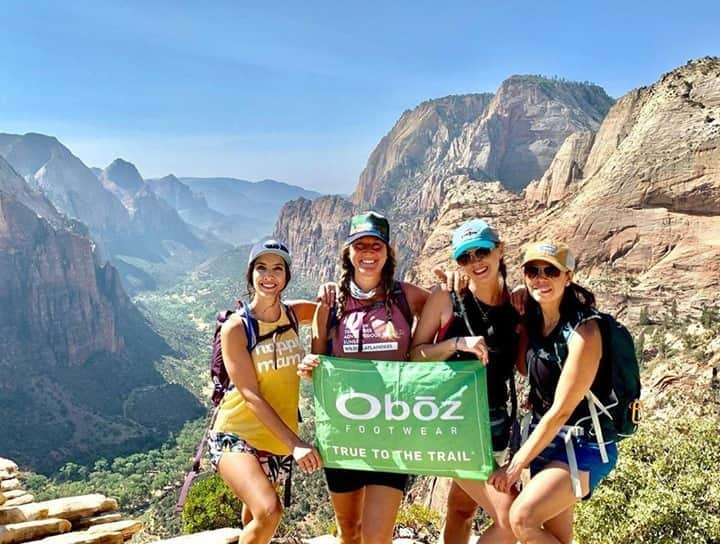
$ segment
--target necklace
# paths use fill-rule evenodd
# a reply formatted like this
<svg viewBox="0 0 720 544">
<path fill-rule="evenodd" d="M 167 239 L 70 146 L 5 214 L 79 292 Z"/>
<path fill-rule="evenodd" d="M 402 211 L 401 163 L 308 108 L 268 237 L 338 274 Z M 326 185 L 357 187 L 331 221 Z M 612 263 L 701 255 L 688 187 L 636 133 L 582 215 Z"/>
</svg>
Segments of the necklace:
<svg viewBox="0 0 720 544">
<path fill-rule="evenodd" d="M 471 291 L 470 294 L 473 302 L 481 317 L 486 327 L 487 335 L 488 337 L 492 337 L 495 331 L 487 313 L 480 303 L 475 295 Z"/>
<path fill-rule="evenodd" d="M 278 320 L 281 314 L 280 309 L 280 301 L 278 300 L 271 305 L 263 309 L 258 309 L 256 306 L 251 309 L 255 317 L 260 321 L 269 322 L 273 322 Z M 268 320 L 267 316 L 270 312 L 272 316 L 273 314 L 278 316 L 274 319 Z"/>
</svg>

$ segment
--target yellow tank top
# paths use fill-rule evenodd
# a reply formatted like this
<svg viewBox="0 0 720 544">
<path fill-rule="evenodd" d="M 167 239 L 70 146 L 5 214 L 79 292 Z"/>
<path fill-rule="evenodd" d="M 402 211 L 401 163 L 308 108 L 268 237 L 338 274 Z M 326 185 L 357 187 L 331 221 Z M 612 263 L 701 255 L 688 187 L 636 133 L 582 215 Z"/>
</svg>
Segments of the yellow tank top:
<svg viewBox="0 0 720 544">
<path fill-rule="evenodd" d="M 257 344 L 251 354 L 258 382 L 260 394 L 275 411 L 285 424 L 297 434 L 298 430 L 297 414 L 299 401 L 299 378 L 296 367 L 302 359 L 304 352 L 296 332 L 291 329 L 274 338 L 269 338 Z M 291 453 L 287 446 L 265 427 L 249 408 L 242 394 L 236 388 L 225 394 L 213 430 L 219 432 L 236 434 L 254 448 L 280 455 L 287 455 Z M 259 333 L 257 337 L 270 333 L 279 327 L 290 323 L 283 306 L 278 322 L 258 322 Z"/>
</svg>

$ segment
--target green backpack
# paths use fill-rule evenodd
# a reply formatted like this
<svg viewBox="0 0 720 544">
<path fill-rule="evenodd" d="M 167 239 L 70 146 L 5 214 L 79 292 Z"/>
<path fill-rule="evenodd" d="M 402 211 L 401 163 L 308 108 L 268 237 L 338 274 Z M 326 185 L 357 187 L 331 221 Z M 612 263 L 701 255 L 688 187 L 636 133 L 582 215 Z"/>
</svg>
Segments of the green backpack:
<svg viewBox="0 0 720 544">
<path fill-rule="evenodd" d="M 640 372 L 633 339 L 628 329 L 609 314 L 599 312 L 603 352 L 602 361 L 611 366 L 612 374 L 613 400 L 608 406 L 597 407 L 612 418 L 620 441 L 636 432 L 641 415 L 640 397 L 641 389 Z"/>
</svg>

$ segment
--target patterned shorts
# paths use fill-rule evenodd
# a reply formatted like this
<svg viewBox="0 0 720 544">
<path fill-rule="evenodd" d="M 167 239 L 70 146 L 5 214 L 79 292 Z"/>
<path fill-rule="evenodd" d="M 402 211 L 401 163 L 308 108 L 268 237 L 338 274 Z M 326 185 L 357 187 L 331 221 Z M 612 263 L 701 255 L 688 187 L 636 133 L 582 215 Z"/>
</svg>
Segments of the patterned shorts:
<svg viewBox="0 0 720 544">
<path fill-rule="evenodd" d="M 242 439 L 231 433 L 226 433 L 211 431 L 208 434 L 208 443 L 210 459 L 213 467 L 216 471 L 221 455 L 226 452 L 237 452 L 250 454 L 256 457 L 268 478 L 274 485 L 278 486 L 283 484 L 290 474 L 293 460 L 292 455 L 276 455 L 269 452 L 258 450 L 248 444 Z"/>
</svg>

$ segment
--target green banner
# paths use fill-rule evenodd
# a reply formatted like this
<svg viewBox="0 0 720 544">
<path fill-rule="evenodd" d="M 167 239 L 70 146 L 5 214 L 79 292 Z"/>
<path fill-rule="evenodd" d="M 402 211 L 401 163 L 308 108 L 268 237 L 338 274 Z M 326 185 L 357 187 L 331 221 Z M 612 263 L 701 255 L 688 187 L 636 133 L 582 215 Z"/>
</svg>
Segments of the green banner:
<svg viewBox="0 0 720 544">
<path fill-rule="evenodd" d="M 320 364 L 313 372 L 317 446 L 326 467 L 444 476 L 460 478 L 486 480 L 494 468 L 489 420 L 485 369 L 478 361 L 428 362 L 393 362 L 323 357 Z"/>
</svg>

